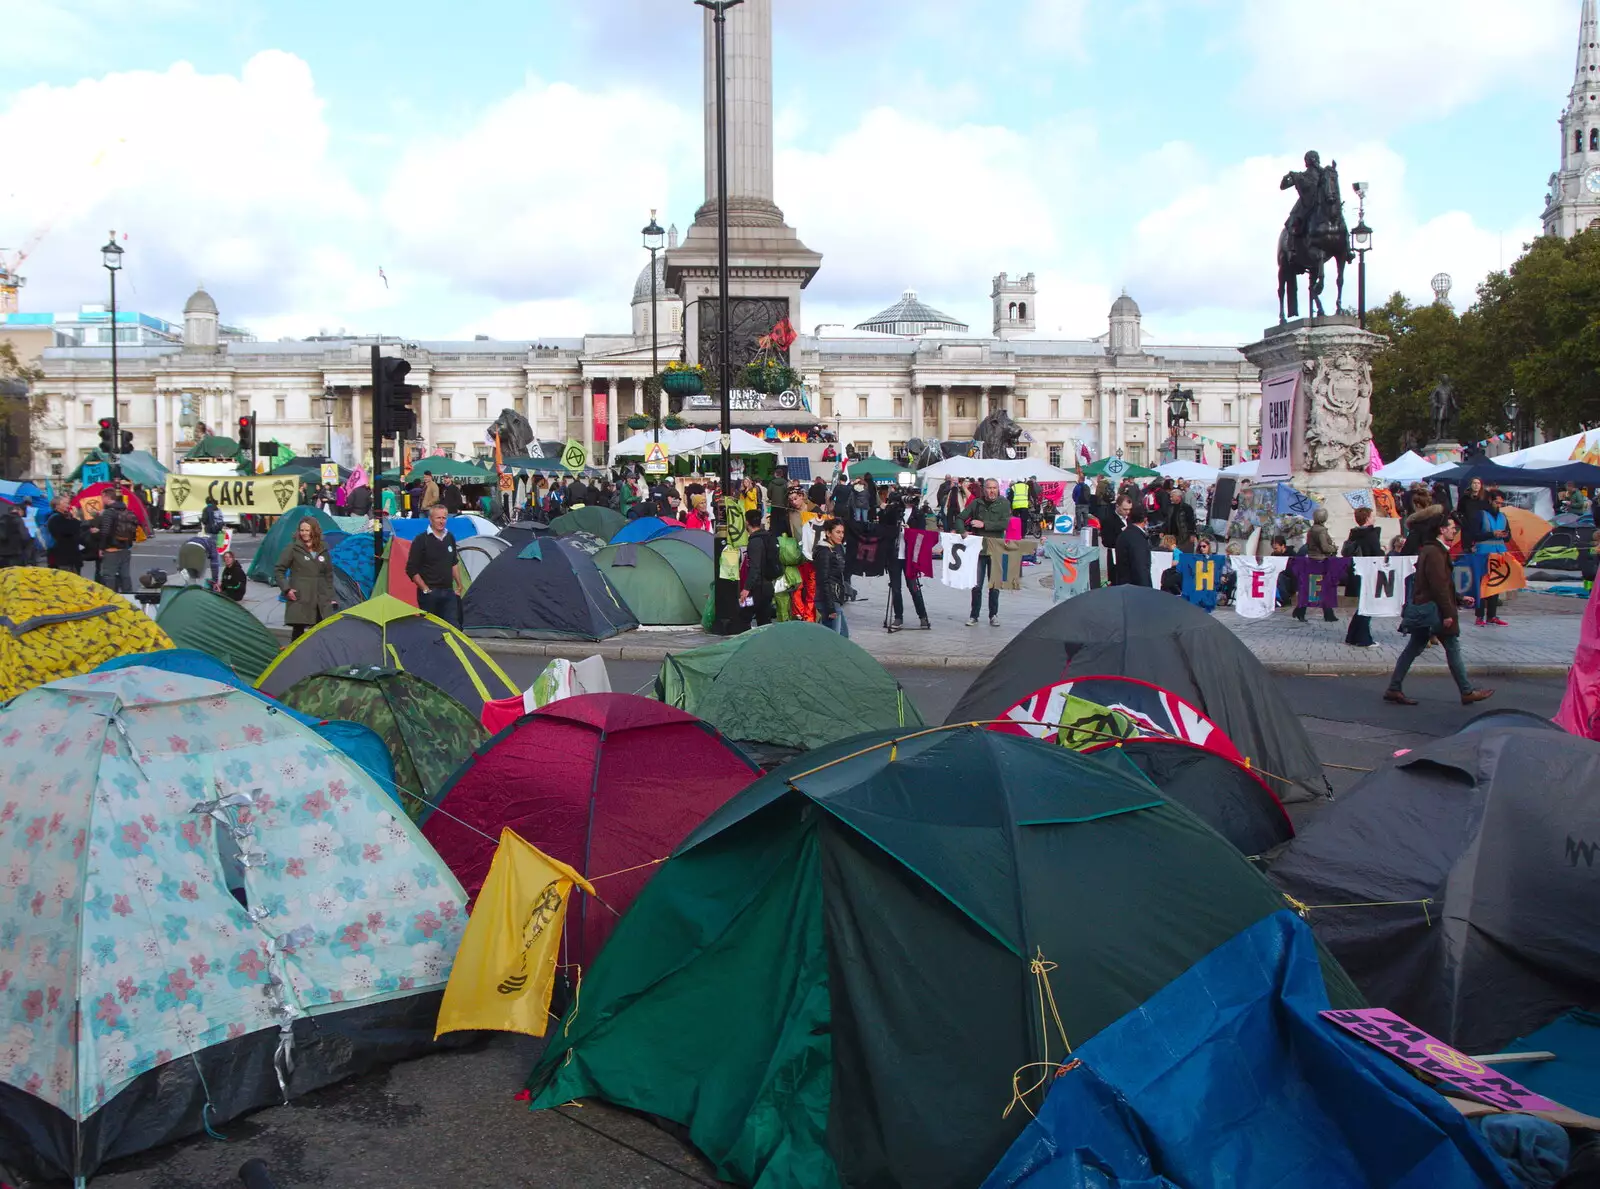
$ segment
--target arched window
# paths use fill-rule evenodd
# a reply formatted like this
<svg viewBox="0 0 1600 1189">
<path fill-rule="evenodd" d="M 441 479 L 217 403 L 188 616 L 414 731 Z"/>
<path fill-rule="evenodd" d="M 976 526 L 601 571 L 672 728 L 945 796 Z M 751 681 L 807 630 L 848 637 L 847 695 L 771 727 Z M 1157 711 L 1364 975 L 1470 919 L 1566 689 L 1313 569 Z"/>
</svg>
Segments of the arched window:
<svg viewBox="0 0 1600 1189">
<path fill-rule="evenodd" d="M 1589 147 L 1591 151 L 1600 151 L 1600 128 L 1591 129 L 1590 134 Z"/>
<path fill-rule="evenodd" d="M 1028 316 L 1026 303 L 1024 302 L 1018 306 L 1019 316 L 1020 320 L 1026 321 Z"/>
<path fill-rule="evenodd" d="M 1583 137 L 1582 130 L 1580 129 L 1575 132 L 1575 141 L 1574 152 L 1581 152 L 1583 148 Z"/>
<path fill-rule="evenodd" d="M 1011 320 L 1016 320 L 1018 307 L 1016 302 L 1011 302 L 1008 308 L 1008 315 Z"/>
</svg>

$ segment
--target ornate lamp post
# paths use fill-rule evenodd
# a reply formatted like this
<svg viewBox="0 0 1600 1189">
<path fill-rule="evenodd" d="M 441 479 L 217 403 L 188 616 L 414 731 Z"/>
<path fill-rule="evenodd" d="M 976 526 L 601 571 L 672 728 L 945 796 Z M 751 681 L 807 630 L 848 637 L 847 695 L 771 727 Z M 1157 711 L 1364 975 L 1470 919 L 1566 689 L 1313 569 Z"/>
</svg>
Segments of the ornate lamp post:
<svg viewBox="0 0 1600 1189">
<path fill-rule="evenodd" d="M 1177 436 L 1186 426 L 1190 419 L 1190 409 L 1189 402 L 1192 398 L 1194 392 L 1175 386 L 1167 396 L 1167 421 L 1172 437 L 1172 457 L 1175 462 L 1178 456 Z"/>
<path fill-rule="evenodd" d="M 717 522 L 717 537 L 725 546 L 729 536 L 728 521 L 732 504 L 731 469 L 731 362 L 729 355 L 731 340 L 731 318 L 729 282 L 726 69 L 725 47 L 726 11 L 744 0 L 694 0 L 697 5 L 709 9 L 713 13 L 716 86 L 716 132 L 718 236 L 718 349 L 721 457 L 719 488 L 723 504 Z M 738 581 L 716 578 L 714 634 L 731 635 L 738 631 Z"/>
<path fill-rule="evenodd" d="M 1147 404 L 1144 417 L 1146 424 L 1146 437 L 1144 443 L 1144 450 L 1147 464 L 1154 459 L 1156 453 L 1153 447 L 1153 423 L 1151 411 Z"/>
<path fill-rule="evenodd" d="M 1358 321 L 1361 328 L 1365 330 L 1366 295 L 1365 274 L 1365 257 L 1372 245 L 1372 229 L 1364 223 L 1364 201 L 1369 188 L 1368 182 L 1357 182 L 1352 185 L 1359 198 L 1358 223 L 1351 233 L 1351 245 L 1358 257 Z"/>
<path fill-rule="evenodd" d="M 116 281 L 117 273 L 122 268 L 124 251 L 116 242 L 116 232 L 112 230 L 107 244 L 102 249 L 103 263 L 110 277 L 111 366 L 112 370 L 112 406 L 111 410 L 112 432 L 111 437 L 113 454 L 121 448 L 118 362 Z"/>
<path fill-rule="evenodd" d="M 1514 390 L 1511 390 L 1503 407 L 1505 414 L 1510 426 L 1511 438 L 1511 444 L 1514 450 L 1520 446 L 1518 419 L 1520 408 Z"/>
<path fill-rule="evenodd" d="M 336 398 L 332 387 L 325 387 L 321 397 L 325 414 L 325 461 L 334 461 L 332 450 L 332 417 Z"/>
<path fill-rule="evenodd" d="M 651 287 L 651 328 L 652 372 L 650 381 L 655 393 L 650 412 L 652 420 L 653 441 L 659 444 L 661 425 L 661 400 L 660 371 L 658 357 L 658 339 L 657 316 L 658 288 L 657 258 L 665 243 L 665 231 L 656 223 L 656 211 L 652 210 L 649 224 L 642 229 L 643 246 L 650 253 Z"/>
</svg>

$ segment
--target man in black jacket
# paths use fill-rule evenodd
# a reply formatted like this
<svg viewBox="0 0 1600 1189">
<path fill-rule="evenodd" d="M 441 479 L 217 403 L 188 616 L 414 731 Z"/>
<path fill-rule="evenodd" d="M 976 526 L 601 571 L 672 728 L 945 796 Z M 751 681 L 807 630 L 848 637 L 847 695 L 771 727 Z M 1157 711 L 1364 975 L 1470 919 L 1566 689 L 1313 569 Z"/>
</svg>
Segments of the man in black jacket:
<svg viewBox="0 0 1600 1189">
<path fill-rule="evenodd" d="M 744 514 L 749 532 L 746 559 L 745 588 L 740 591 L 740 605 L 751 602 L 754 625 L 759 627 L 773 622 L 776 614 L 775 601 L 775 580 L 782 572 L 777 542 L 773 533 L 763 528 L 761 514 L 751 509 Z"/>
<path fill-rule="evenodd" d="M 83 562 L 82 542 L 86 527 L 74 513 L 69 500 L 66 496 L 57 496 L 52 503 L 52 511 L 45 524 L 52 542 L 46 555 L 50 568 L 67 570 L 80 575 Z"/>
<path fill-rule="evenodd" d="M 1149 539 L 1145 530 L 1146 515 L 1143 508 L 1133 504 L 1128 513 L 1127 523 L 1118 536 L 1116 548 L 1115 579 L 1118 584 L 1136 585 L 1151 588 L 1151 553 Z"/>
<path fill-rule="evenodd" d="M 406 563 L 406 574 L 418 588 L 418 609 L 433 615 L 458 628 L 462 627 L 459 596 L 454 592 L 454 571 L 458 560 L 456 539 L 447 529 L 448 509 L 442 504 L 435 504 L 429 511 L 429 530 L 419 535 L 410 545 Z"/>
</svg>

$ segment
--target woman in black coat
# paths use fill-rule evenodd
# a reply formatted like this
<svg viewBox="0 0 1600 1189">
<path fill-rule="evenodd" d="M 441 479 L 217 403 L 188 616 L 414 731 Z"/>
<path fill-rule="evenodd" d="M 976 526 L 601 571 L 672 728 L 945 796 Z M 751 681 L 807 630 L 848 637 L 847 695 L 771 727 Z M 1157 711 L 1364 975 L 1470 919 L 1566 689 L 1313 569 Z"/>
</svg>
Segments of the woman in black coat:
<svg viewBox="0 0 1600 1189">
<path fill-rule="evenodd" d="M 1381 528 L 1373 523 L 1372 509 L 1359 507 L 1355 512 L 1356 526 L 1351 529 L 1341 552 L 1344 558 L 1380 557 L 1384 554 Z M 1371 634 L 1370 617 L 1354 613 L 1347 631 L 1345 644 L 1358 647 L 1372 647 L 1375 643 Z M 1347 593 L 1359 594 L 1359 581 L 1352 566 Z"/>
</svg>

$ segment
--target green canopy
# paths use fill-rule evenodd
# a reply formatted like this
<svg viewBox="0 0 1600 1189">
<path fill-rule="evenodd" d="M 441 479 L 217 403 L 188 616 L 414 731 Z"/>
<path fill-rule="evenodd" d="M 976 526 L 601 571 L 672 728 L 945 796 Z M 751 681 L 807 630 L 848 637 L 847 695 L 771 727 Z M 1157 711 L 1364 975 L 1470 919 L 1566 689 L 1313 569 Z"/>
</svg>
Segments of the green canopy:
<svg viewBox="0 0 1600 1189">
<path fill-rule="evenodd" d="M 1115 457 L 1108 457 L 1094 461 L 1083 468 L 1084 477 L 1092 478 L 1104 475 L 1120 480 L 1124 478 L 1140 479 L 1158 477 L 1159 472 Z"/>
<path fill-rule="evenodd" d="M 1244 929 L 1288 906 L 1234 847 L 1127 767 L 1022 737 L 967 726 L 861 736 L 797 758 L 735 796 L 687 839 L 644 887 L 584 977 L 581 999 L 552 1037 L 528 1081 L 538 1110 L 591 1096 L 681 1124 L 722 1181 L 777 1189 L 836 1189 L 840 1185 L 967 1189 L 979 1184 L 1039 1107 L 1053 1066 Z M 1360 1006 L 1360 997 L 1330 958 L 1323 970 L 1333 1006 Z M 1019 1070 L 1021 1087 L 1037 1084 L 1024 1109 L 1007 1110 Z"/>
<path fill-rule="evenodd" d="M 732 740 L 796 749 L 816 748 L 865 731 L 921 726 L 923 722 L 913 702 L 896 680 L 860 646 L 818 624 L 797 621 L 766 626 L 701 648 L 667 657 L 655 682 L 655 697 L 707 721 Z"/>
<path fill-rule="evenodd" d="M 695 545 L 676 540 L 656 540 L 645 542 L 609 545 L 593 555 L 595 563 L 642 625 L 692 625 L 700 623 L 702 609 L 714 586 L 714 565 L 709 555 Z"/>
<path fill-rule="evenodd" d="M 132 483 L 149 488 L 163 487 L 168 469 L 148 452 L 137 450 L 109 458 L 97 449 L 91 449 L 79 464 L 65 478 L 66 482 L 81 482 L 84 465 L 91 463 L 109 463 L 114 461 L 120 468 L 121 476 Z"/>
<path fill-rule="evenodd" d="M 277 640 L 260 621 L 239 603 L 199 585 L 164 588 L 156 623 L 172 640 L 175 647 L 200 651 L 226 664 L 243 680 L 254 683 L 280 652 Z"/>
<path fill-rule="evenodd" d="M 565 513 L 550 521 L 550 529 L 560 537 L 579 532 L 586 532 L 606 542 L 628 522 L 620 513 L 609 508 L 596 505 L 586 505 Z"/>
<path fill-rule="evenodd" d="M 283 550 L 289 546 L 301 521 L 308 518 L 316 520 L 324 534 L 341 530 L 334 518 L 312 506 L 302 504 L 277 518 L 258 546 L 248 569 L 248 577 L 254 580 L 269 583 L 273 582 L 273 570 Z"/>
<path fill-rule="evenodd" d="M 868 478 L 877 483 L 896 483 L 900 474 L 910 471 L 914 474 L 914 469 L 889 460 L 873 456 L 868 458 L 851 461 L 849 465 L 851 479 L 862 477 Z"/>
<path fill-rule="evenodd" d="M 487 482 L 494 478 L 492 471 L 480 465 L 441 456 L 431 456 L 416 460 L 406 478 L 407 482 L 424 478 L 424 472 L 431 472 L 435 478 L 446 476 L 477 482 Z"/>
<path fill-rule="evenodd" d="M 222 460 L 231 461 L 237 459 L 240 454 L 240 444 L 234 439 L 218 436 L 208 436 L 195 444 L 183 457 L 188 460 Z"/>
<path fill-rule="evenodd" d="M 407 814 L 416 822 L 425 821 L 456 768 L 489 739 L 488 733 L 471 713 L 444 691 L 416 675 L 390 668 L 354 666 L 337 669 L 303 678 L 283 693 L 281 700 L 291 708 L 319 718 L 360 723 L 374 730 L 385 743 L 394 761 L 396 787 Z"/>
</svg>

